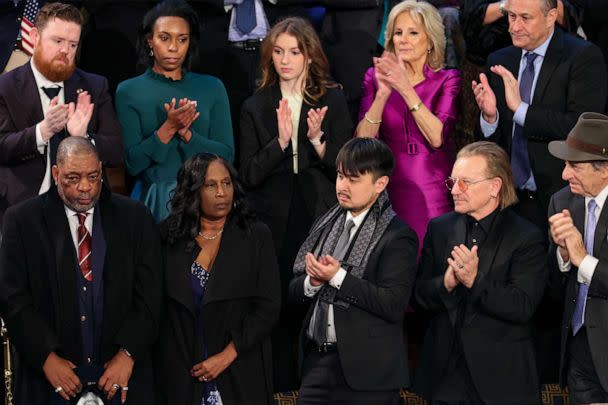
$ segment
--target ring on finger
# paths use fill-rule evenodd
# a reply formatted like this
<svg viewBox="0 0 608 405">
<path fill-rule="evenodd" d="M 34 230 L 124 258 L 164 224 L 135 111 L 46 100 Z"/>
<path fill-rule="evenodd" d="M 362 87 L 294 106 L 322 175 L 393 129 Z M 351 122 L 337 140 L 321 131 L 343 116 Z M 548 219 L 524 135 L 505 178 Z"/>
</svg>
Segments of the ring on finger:
<svg viewBox="0 0 608 405">
<path fill-rule="evenodd" d="M 114 390 L 118 389 L 120 387 L 119 384 L 113 383 L 115 384 L 112 384 L 111 388 Z"/>
<path fill-rule="evenodd" d="M 121 387 L 121 390 L 124 391 L 128 391 L 129 389 L 129 387 L 127 386 Z"/>
<path fill-rule="evenodd" d="M 64 390 L 63 389 L 61 386 L 57 386 L 54 391 L 56 392 L 54 393 L 59 393 Z"/>
<path fill-rule="evenodd" d="M 208 380 L 208 378 L 204 376 L 203 375 L 202 380 L 205 382 L 209 381 Z"/>
</svg>

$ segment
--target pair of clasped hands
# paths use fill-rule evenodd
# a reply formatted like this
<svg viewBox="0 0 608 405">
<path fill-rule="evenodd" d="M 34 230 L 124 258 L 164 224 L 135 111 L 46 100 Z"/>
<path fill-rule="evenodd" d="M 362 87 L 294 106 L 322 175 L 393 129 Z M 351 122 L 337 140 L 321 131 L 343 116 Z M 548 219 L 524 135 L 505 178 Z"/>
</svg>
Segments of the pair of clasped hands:
<svg viewBox="0 0 608 405">
<path fill-rule="evenodd" d="M 42 367 L 46 378 L 52 387 L 56 388 L 55 392 L 67 401 L 82 390 L 82 384 L 79 378 L 73 370 L 77 367 L 70 361 L 61 357 L 54 352 L 50 352 Z M 98 382 L 98 387 L 105 392 L 109 401 L 113 398 L 120 389 L 121 403 L 125 404 L 127 397 L 129 380 L 131 376 L 134 364 L 133 358 L 126 354 L 123 350 L 119 350 L 115 356 L 104 365 L 105 370 Z"/>
<path fill-rule="evenodd" d="M 179 136 L 183 142 L 187 143 L 192 139 L 191 125 L 199 118 L 200 114 L 197 110 L 197 101 L 184 98 L 179 99 L 173 98 L 169 103 L 164 103 L 164 109 L 167 114 L 167 118 L 157 132 L 159 139 L 165 144 L 169 143 L 174 136 Z"/>
<path fill-rule="evenodd" d="M 463 244 L 452 247 L 451 257 L 447 258 L 448 266 L 444 276 L 444 286 L 448 292 L 452 292 L 460 283 L 468 289 L 472 288 L 476 278 L 478 270 L 479 259 L 477 254 L 478 250 L 477 244 L 470 249 Z"/>
<path fill-rule="evenodd" d="M 66 129 L 71 136 L 79 136 L 83 137 L 87 135 L 87 128 L 93 113 L 94 105 L 91 101 L 91 96 L 87 91 L 83 91 L 78 94 L 76 103 L 72 102 L 65 104 L 59 104 L 59 100 L 58 96 L 54 97 L 51 101 L 44 118 L 40 124 L 40 131 L 42 138 L 45 142 L 52 138 L 54 134 Z"/>
<path fill-rule="evenodd" d="M 279 142 L 282 149 L 286 149 L 291 139 L 293 131 L 292 111 L 289 106 L 287 99 L 282 98 L 279 103 L 279 107 L 276 109 L 279 135 Z M 308 111 L 307 122 L 308 127 L 307 136 L 308 140 L 319 140 L 323 134 L 321 130 L 321 126 L 329 107 L 325 106 L 321 108 L 312 108 Z"/>
</svg>

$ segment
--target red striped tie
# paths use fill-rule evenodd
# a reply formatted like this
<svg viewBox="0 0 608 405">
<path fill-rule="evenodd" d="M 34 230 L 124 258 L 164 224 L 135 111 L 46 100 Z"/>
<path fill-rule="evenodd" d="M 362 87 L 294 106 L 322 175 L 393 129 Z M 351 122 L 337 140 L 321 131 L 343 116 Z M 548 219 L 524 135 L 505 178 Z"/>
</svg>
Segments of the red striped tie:
<svg viewBox="0 0 608 405">
<path fill-rule="evenodd" d="M 91 236 L 85 225 L 85 221 L 88 214 L 86 213 L 78 213 L 79 224 L 78 229 L 78 245 L 79 267 L 84 278 L 88 281 L 92 281 L 93 275 L 91 265 Z"/>
</svg>

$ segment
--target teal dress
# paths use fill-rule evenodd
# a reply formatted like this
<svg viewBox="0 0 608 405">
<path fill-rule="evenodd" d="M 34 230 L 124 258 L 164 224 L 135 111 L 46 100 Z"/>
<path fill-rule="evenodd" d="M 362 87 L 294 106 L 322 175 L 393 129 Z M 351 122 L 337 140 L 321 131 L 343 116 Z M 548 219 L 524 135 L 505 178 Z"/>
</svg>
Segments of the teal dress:
<svg viewBox="0 0 608 405">
<path fill-rule="evenodd" d="M 115 102 L 118 118 L 122 126 L 127 172 L 138 180 L 132 196 L 145 202 L 158 222 L 168 216 L 168 203 L 176 183 L 176 175 L 183 162 L 195 154 L 205 152 L 216 154 L 231 162 L 234 158 L 234 144 L 228 97 L 223 83 L 215 77 L 189 72 L 185 72 L 181 80 L 174 81 L 156 73 L 149 68 L 144 74 L 120 83 L 117 89 Z M 201 114 L 191 127 L 192 137 L 187 144 L 176 134 L 167 145 L 162 143 L 156 133 L 167 117 L 163 103 L 169 103 L 173 99 L 186 98 L 197 101 L 197 111 Z"/>
</svg>

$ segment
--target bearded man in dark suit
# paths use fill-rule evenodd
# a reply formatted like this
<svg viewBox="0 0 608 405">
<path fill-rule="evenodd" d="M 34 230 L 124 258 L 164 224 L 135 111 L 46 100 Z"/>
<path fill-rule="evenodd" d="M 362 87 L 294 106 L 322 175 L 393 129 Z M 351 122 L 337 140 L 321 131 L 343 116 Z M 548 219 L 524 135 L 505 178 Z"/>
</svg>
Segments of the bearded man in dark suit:
<svg viewBox="0 0 608 405">
<path fill-rule="evenodd" d="M 9 206 L 47 191 L 51 185 L 51 167 L 54 163 L 58 144 L 64 137 L 75 136 L 88 138 L 95 144 L 104 165 L 113 166 L 124 160 L 120 126 L 116 118 L 108 90 L 107 80 L 103 77 L 87 73 L 75 67 L 75 58 L 79 43 L 83 18 L 79 10 L 71 5 L 59 3 L 48 3 L 41 8 L 36 17 L 35 25 L 30 34 L 34 43 L 34 53 L 30 62 L 12 71 L 0 76 L 0 225 L 4 213 Z"/>
</svg>

